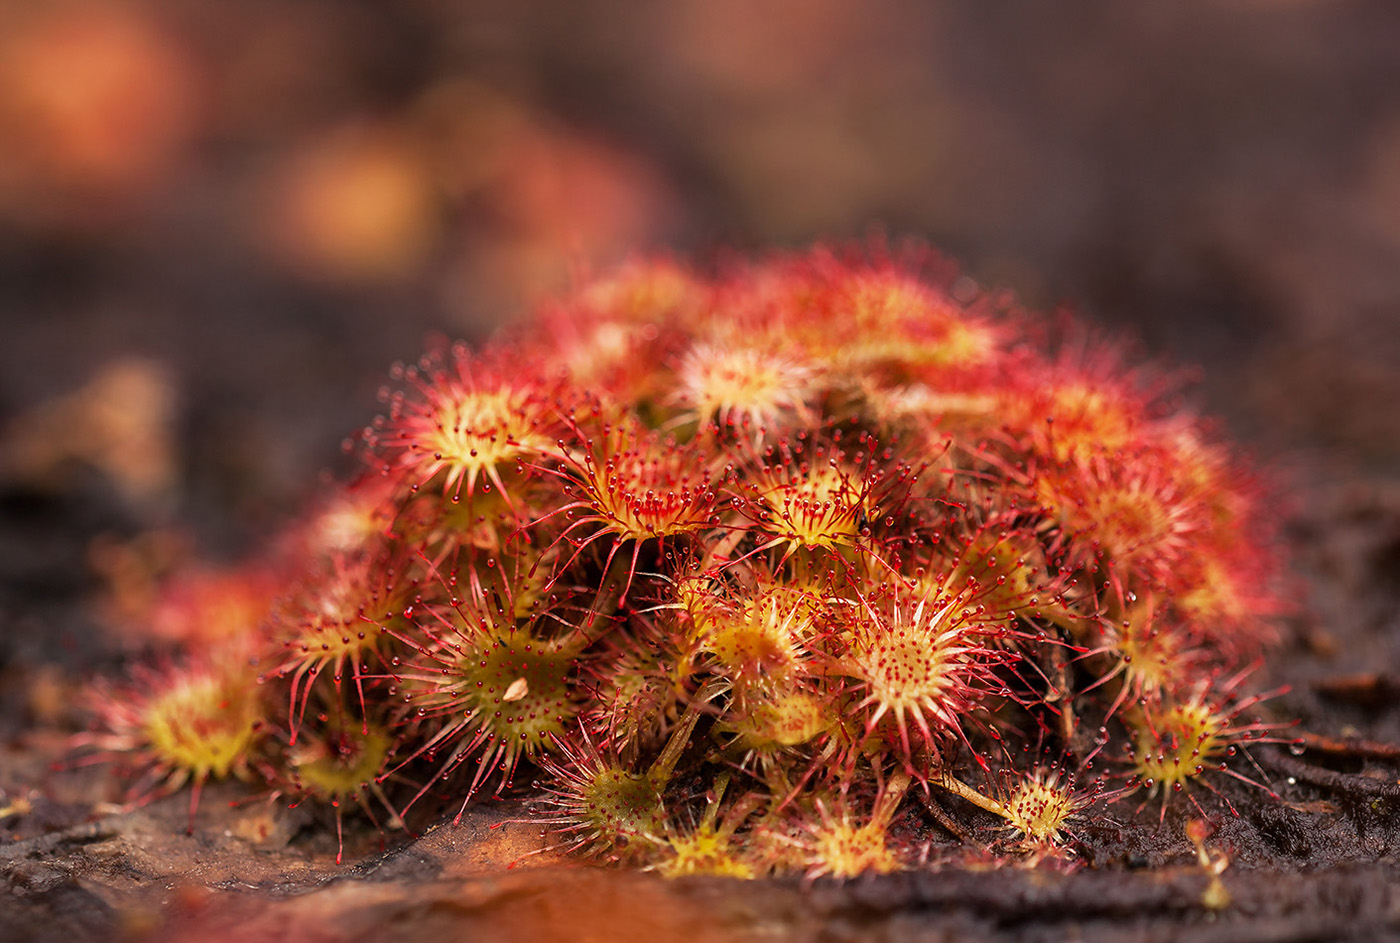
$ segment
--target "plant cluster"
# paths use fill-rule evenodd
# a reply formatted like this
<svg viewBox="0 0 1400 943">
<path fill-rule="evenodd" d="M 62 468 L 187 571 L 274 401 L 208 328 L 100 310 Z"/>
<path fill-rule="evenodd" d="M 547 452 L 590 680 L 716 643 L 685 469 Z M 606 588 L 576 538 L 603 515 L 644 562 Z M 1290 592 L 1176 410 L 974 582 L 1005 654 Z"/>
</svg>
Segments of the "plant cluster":
<svg viewBox="0 0 1400 943">
<path fill-rule="evenodd" d="M 908 867 L 919 855 L 918 830 L 898 814 L 914 792 L 972 804 L 1003 822 L 991 840 L 1009 854 L 1058 855 L 1086 804 L 1132 793 L 1162 801 L 1224 770 L 1238 743 L 1272 735 L 1273 726 L 1246 715 L 1261 698 L 1244 692 L 1246 675 L 1276 635 L 1278 552 L 1259 477 L 1181 403 L 1176 377 L 1138 366 L 1070 324 L 1048 326 L 967 282 L 926 250 L 876 247 L 724 262 L 710 278 L 668 260 L 640 262 L 582 286 L 484 350 L 448 343 L 393 371 L 381 416 L 347 445 L 367 459 L 364 475 L 330 495 L 262 559 L 232 573 L 199 572 L 177 583 L 153 621 L 183 627 L 183 658 L 107 692 L 90 743 L 143 769 L 145 795 L 229 775 L 267 782 L 276 793 L 341 809 L 353 803 L 388 823 L 534 782 L 532 815 L 560 846 L 677 874 L 852 874 Z"/>
</svg>

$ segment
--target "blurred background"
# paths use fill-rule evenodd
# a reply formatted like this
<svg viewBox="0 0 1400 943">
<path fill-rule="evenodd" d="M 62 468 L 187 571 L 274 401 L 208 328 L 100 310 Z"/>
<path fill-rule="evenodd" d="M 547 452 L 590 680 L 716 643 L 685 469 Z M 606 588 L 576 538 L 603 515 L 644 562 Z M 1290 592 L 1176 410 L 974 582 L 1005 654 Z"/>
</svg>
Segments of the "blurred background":
<svg viewBox="0 0 1400 943">
<path fill-rule="evenodd" d="M 1206 366 L 1201 402 L 1280 462 L 1305 454 L 1337 481 L 1400 471 L 1400 6 L 1389 0 L 1202 0 L 1174 3 L 911 3 L 888 0 L 670 0 L 664 3 L 423 0 L 108 0 L 0 5 L 0 512 L 8 521 L 0 547 L 8 595 L 48 591 L 65 553 L 108 578 L 142 553 L 232 555 L 251 547 L 314 490 L 321 470 L 347 467 L 339 443 L 376 413 L 375 392 L 392 360 L 415 357 L 430 330 L 477 339 L 584 272 L 642 253 L 669 249 L 705 260 L 728 246 L 745 250 L 887 234 L 927 239 L 985 283 L 1008 286 L 1038 309 L 1067 304 L 1110 328 L 1131 331 L 1153 355 Z M 179 534 L 152 550 L 131 543 L 149 533 Z"/>
</svg>

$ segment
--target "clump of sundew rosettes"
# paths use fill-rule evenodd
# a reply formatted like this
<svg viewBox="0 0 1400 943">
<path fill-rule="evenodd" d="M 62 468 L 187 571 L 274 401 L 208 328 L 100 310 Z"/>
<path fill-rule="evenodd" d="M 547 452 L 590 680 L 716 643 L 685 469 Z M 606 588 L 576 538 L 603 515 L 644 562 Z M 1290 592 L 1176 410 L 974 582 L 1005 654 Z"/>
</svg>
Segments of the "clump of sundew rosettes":
<svg viewBox="0 0 1400 943">
<path fill-rule="evenodd" d="M 1130 796 L 1212 802 L 1212 783 L 1249 741 L 1281 737 L 1279 721 L 1252 717 L 1267 695 L 1247 692 L 1249 674 L 1278 634 L 1280 558 L 1267 485 L 1182 399 L 1180 379 L 1073 331 L 1058 346 L 1003 294 L 979 291 L 926 249 L 875 247 L 784 255 L 703 273 L 670 260 L 636 262 L 545 305 L 534 322 L 478 350 L 446 343 L 391 371 L 383 415 L 348 443 L 365 458 L 363 476 L 330 494 L 267 555 L 228 579 L 281 577 L 262 614 L 239 633 L 200 634 L 198 607 L 165 608 L 160 637 L 179 639 L 197 665 L 228 649 L 258 667 L 215 683 L 172 677 L 141 692 L 118 690 L 90 742 L 105 756 L 122 751 L 164 789 L 226 776 L 265 776 L 275 793 L 339 808 L 385 804 L 389 826 L 513 791 L 528 794 L 548 847 L 678 874 L 849 876 L 957 858 L 927 851 L 936 796 L 983 823 L 944 830 L 971 837 L 998 819 L 996 847 L 1022 861 L 1066 856 L 1089 806 Z M 196 749 L 183 746 L 155 706 L 183 685 L 181 716 L 216 725 Z M 192 623 L 172 632 L 169 611 Z"/>
</svg>

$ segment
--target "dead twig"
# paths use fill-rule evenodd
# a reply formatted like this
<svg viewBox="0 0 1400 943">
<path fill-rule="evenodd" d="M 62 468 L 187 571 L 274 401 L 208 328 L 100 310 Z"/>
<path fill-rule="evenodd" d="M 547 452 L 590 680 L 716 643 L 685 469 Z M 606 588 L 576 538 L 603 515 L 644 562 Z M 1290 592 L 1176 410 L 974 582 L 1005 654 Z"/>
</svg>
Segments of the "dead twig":
<svg viewBox="0 0 1400 943">
<path fill-rule="evenodd" d="M 1277 771 L 1298 780 L 1329 789 L 1345 795 L 1400 799 L 1400 781 L 1378 779 L 1363 775 L 1342 773 L 1311 765 L 1278 750 L 1259 751 L 1260 760 Z"/>
<path fill-rule="evenodd" d="M 1338 738 L 1309 732 L 1300 732 L 1298 737 L 1307 750 L 1338 756 L 1390 760 L 1400 760 L 1400 745 L 1379 742 L 1357 737 Z"/>
</svg>

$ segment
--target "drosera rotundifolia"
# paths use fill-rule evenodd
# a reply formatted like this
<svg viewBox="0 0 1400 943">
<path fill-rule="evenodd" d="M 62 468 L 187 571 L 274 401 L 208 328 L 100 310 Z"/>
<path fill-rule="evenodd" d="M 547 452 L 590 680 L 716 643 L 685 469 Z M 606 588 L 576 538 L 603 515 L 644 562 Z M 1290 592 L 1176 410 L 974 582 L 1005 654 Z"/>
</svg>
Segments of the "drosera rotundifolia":
<svg viewBox="0 0 1400 943">
<path fill-rule="evenodd" d="M 236 632 L 199 633 L 215 612 L 185 605 L 181 648 L 130 685 L 105 688 L 84 745 L 137 771 L 132 801 L 221 778 L 266 779 L 269 792 L 343 812 L 380 806 L 376 821 L 415 829 L 506 792 L 525 796 L 550 848 L 669 873 L 845 875 L 925 866 L 937 799 L 998 820 L 968 835 L 968 859 L 1072 863 L 1075 831 L 1097 804 L 1133 809 L 1179 801 L 1218 808 L 1212 776 L 1254 778 L 1244 746 L 1289 738 L 1252 682 L 1287 607 L 1272 485 L 1182 401 L 1180 378 L 1076 327 L 1057 332 L 1000 293 L 977 290 L 929 249 L 874 245 L 721 261 L 705 274 L 668 259 L 638 261 L 581 285 L 482 349 L 444 343 L 391 372 L 382 415 L 348 442 L 365 464 L 245 570 L 266 604 Z M 211 732 L 193 749 L 170 712 Z"/>
</svg>

